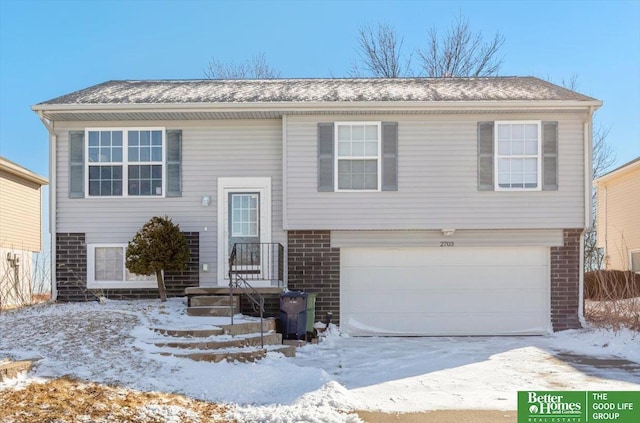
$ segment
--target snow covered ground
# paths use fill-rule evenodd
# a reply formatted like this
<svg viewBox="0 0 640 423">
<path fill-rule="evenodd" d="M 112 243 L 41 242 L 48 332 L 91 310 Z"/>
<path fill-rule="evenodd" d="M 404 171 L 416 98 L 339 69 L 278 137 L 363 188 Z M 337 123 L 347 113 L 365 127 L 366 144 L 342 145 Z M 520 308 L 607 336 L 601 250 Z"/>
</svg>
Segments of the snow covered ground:
<svg viewBox="0 0 640 423">
<path fill-rule="evenodd" d="M 208 328 L 229 322 L 229 318 L 187 317 L 185 299 L 173 299 L 162 305 L 159 301 L 108 301 L 104 304 L 92 303 L 43 305 L 0 314 L 0 358 L 7 356 L 14 359 L 41 358 L 34 370 L 26 376 L 0 384 L 0 389 L 17 389 L 35 381 L 68 375 L 94 382 L 138 390 L 182 394 L 192 398 L 232 405 L 229 416 L 241 421 L 282 422 L 296 421 L 357 422 L 359 418 L 348 410 L 382 410 L 388 412 L 403 412 L 442 409 L 482 409 L 515 410 L 517 390 L 640 390 L 640 371 L 618 368 L 600 369 L 574 365 L 557 358 L 558 352 L 597 357 L 619 357 L 640 363 L 640 335 L 630 331 L 614 332 L 590 329 L 563 332 L 544 337 L 441 337 L 419 338 L 352 338 L 332 333 L 322 343 L 299 348 L 295 359 L 271 352 L 263 361 L 249 364 L 209 363 L 159 355 L 153 343 L 163 338 L 149 328 L 187 329 Z"/>
</svg>

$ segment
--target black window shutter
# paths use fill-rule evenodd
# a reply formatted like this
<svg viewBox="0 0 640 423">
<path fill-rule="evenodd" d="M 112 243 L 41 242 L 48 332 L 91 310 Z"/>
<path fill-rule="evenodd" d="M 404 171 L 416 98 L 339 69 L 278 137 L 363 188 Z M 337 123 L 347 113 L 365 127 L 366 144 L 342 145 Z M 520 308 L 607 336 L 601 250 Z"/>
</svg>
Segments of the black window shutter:
<svg viewBox="0 0 640 423">
<path fill-rule="evenodd" d="M 478 176 L 478 191 L 493 191 L 494 189 L 494 122 L 478 122 L 477 128 Z"/>
<path fill-rule="evenodd" d="M 167 130 L 166 133 L 167 141 L 166 139 L 167 151 L 166 157 L 167 175 L 167 188 L 166 197 L 178 197 L 182 196 L 182 186 L 181 182 L 182 168 L 181 164 L 182 154 L 182 130 Z"/>
<path fill-rule="evenodd" d="M 542 122 L 542 190 L 558 190 L 558 122 L 552 122 Z"/>
<path fill-rule="evenodd" d="M 84 160 L 84 131 L 69 131 L 69 198 L 84 198 L 84 169 L 85 165 Z"/>
<path fill-rule="evenodd" d="M 318 123 L 318 192 L 325 192 L 334 191 L 334 123 Z"/>
<path fill-rule="evenodd" d="M 398 126 L 397 122 L 382 122 L 382 174 L 381 176 L 382 184 L 381 191 L 398 191 Z"/>
</svg>

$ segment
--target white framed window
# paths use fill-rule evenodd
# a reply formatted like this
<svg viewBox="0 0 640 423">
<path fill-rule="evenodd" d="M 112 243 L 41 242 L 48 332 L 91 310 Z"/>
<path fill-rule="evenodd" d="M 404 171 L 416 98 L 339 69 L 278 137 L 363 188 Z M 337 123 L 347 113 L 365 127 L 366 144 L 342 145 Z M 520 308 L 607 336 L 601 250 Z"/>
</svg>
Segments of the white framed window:
<svg viewBox="0 0 640 423">
<path fill-rule="evenodd" d="M 541 168 L 542 162 L 541 121 L 495 121 L 495 139 L 494 143 L 495 159 L 495 191 L 506 191 L 541 190 Z"/>
<path fill-rule="evenodd" d="M 334 178 L 336 191 L 380 191 L 381 187 L 381 122 L 336 122 L 334 130 L 335 138 L 334 150 L 336 151 L 335 158 L 335 173 Z"/>
<path fill-rule="evenodd" d="M 126 269 L 125 264 L 126 250 L 127 244 L 89 244 L 87 253 L 88 257 L 87 264 L 87 288 L 92 289 L 99 289 L 103 288 L 116 289 L 120 288 L 124 289 L 137 288 L 155 288 L 157 285 L 155 274 L 150 276 L 133 274 Z"/>
<path fill-rule="evenodd" d="M 634 271 L 632 272 L 640 273 L 640 249 L 635 249 L 637 250 L 630 250 L 629 253 L 629 270 Z"/>
<path fill-rule="evenodd" d="M 165 190 L 165 128 L 88 128 L 85 130 L 87 166 L 85 174 L 89 197 L 163 197 Z"/>
</svg>

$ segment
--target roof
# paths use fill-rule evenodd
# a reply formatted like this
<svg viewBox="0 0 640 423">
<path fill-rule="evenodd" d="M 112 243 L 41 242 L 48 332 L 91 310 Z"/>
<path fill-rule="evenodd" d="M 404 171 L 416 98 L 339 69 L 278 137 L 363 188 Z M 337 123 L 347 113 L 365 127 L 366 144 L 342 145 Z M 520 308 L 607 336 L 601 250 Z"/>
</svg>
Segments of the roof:
<svg viewBox="0 0 640 423">
<path fill-rule="evenodd" d="M 125 105 L 178 104 L 205 104 L 216 103 L 235 104 L 258 103 L 314 103 L 363 102 L 461 102 L 490 101 L 554 101 L 599 102 L 595 99 L 575 92 L 534 77 L 486 77 L 482 78 L 403 78 L 381 79 L 287 79 L 249 80 L 112 80 L 34 105 L 34 110 L 46 110 L 53 105 L 98 105 L 121 104 Z"/>
<path fill-rule="evenodd" d="M 41 185 L 48 185 L 48 179 L 39 175 L 1 156 L 0 157 L 0 171 L 4 171 L 19 177 L 25 180 Z"/>
<path fill-rule="evenodd" d="M 596 179 L 595 181 L 598 185 L 612 178 L 620 175 L 637 167 L 640 169 L 640 156 L 616 168 Z"/>
</svg>

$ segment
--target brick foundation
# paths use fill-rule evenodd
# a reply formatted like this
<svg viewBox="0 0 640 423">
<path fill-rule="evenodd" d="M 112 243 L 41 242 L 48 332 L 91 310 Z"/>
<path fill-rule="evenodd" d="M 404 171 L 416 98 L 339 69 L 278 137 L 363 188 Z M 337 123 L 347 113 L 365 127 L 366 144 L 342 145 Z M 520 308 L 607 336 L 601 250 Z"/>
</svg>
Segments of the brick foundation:
<svg viewBox="0 0 640 423">
<path fill-rule="evenodd" d="M 327 312 L 331 312 L 333 316 L 333 322 L 339 324 L 340 302 L 340 249 L 330 247 L 330 231 L 323 231 L 313 230 L 311 231 L 288 231 L 288 288 L 292 290 L 314 292 L 318 294 L 316 300 L 316 321 L 323 320 Z"/>
<path fill-rule="evenodd" d="M 551 320 L 554 331 L 580 328 L 579 313 L 579 285 L 581 269 L 580 264 L 580 236 L 583 229 L 564 229 L 563 234 L 563 247 L 551 247 L 550 259 L 551 269 Z"/>
<path fill-rule="evenodd" d="M 96 294 L 103 295 L 111 299 L 152 299 L 159 298 L 158 289 L 103 289 L 91 290 L 87 289 L 87 248 L 84 233 L 57 233 L 56 238 L 56 277 L 58 294 L 57 301 L 93 301 L 97 299 Z M 190 251 L 190 259 L 184 271 L 176 272 L 166 272 L 164 279 L 168 297 L 184 297 L 184 288 L 199 286 L 199 232 L 185 232 Z"/>
</svg>

